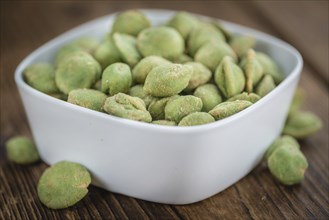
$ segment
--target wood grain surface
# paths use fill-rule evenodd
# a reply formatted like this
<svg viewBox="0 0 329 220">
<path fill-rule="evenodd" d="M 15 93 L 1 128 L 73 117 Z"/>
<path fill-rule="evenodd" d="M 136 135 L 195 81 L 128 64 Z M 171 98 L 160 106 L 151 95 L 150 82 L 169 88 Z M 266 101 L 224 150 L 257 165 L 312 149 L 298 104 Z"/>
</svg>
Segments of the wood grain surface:
<svg viewBox="0 0 329 220">
<path fill-rule="evenodd" d="M 1 101 L 0 192 L 0 219 L 193 219 L 329 219 L 329 212 L 328 98 L 328 1 L 258 1 L 254 2 L 226 1 L 66 1 L 1 1 L 1 74 Z M 37 182 L 47 165 L 41 162 L 28 166 L 19 166 L 7 160 L 4 147 L 6 140 L 15 135 L 31 135 L 25 113 L 13 79 L 14 71 L 19 62 L 32 51 L 51 39 L 76 26 L 97 17 L 128 8 L 163 8 L 189 11 L 234 22 L 269 33 L 290 43 L 301 52 L 305 62 L 300 82 L 300 86 L 308 93 L 304 109 L 312 111 L 321 117 L 324 123 L 323 129 L 299 143 L 309 162 L 309 168 L 306 173 L 305 180 L 302 184 L 290 187 L 280 185 L 270 174 L 265 165 L 261 164 L 244 178 L 224 191 L 208 199 L 194 204 L 177 206 L 153 203 L 113 193 L 91 186 L 89 194 L 75 206 L 61 210 L 51 210 L 42 205 L 38 199 L 36 191 Z"/>
</svg>

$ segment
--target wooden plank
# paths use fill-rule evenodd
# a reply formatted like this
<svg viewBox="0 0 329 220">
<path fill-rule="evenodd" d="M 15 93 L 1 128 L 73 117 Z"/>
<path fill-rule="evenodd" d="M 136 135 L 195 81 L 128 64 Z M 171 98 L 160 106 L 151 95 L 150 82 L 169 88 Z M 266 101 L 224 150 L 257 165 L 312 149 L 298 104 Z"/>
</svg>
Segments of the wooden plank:
<svg viewBox="0 0 329 220">
<path fill-rule="evenodd" d="M 283 39 L 295 46 L 301 53 L 307 63 L 313 70 L 315 74 L 319 74 L 327 84 L 329 79 L 328 70 L 328 37 L 329 39 L 328 16 L 329 10 L 328 1 L 299 1 L 298 3 L 291 1 L 271 1 L 267 2 L 263 1 L 255 1 L 255 5 L 257 5 L 257 11 L 264 22 L 268 23 L 272 28 L 279 32 Z"/>
<path fill-rule="evenodd" d="M 295 35 L 304 31 L 299 28 L 292 34 L 286 27 L 276 20 L 271 27 L 266 19 L 274 20 L 272 12 L 258 12 L 269 6 L 257 3 L 256 8 L 253 4 L 242 2 L 220 2 L 210 1 L 206 4 L 202 1 L 125 1 L 99 2 L 95 3 L 62 1 L 60 2 L 1 2 L 1 28 L 0 101 L 1 121 L 0 156 L 0 219 L 76 219 L 80 218 L 107 219 L 206 219 L 228 218 L 239 219 L 299 219 L 304 218 L 326 219 L 329 215 L 329 201 L 328 194 L 329 190 L 328 155 L 329 151 L 328 142 L 328 88 L 316 75 L 318 70 L 322 72 L 323 67 L 313 60 L 306 57 L 307 61 L 303 72 L 300 84 L 309 93 L 304 108 L 318 114 L 324 121 L 324 128 L 319 132 L 301 143 L 302 149 L 309 161 L 310 165 L 303 184 L 299 186 L 287 187 L 278 184 L 269 173 L 264 164 L 259 166 L 245 178 L 226 190 L 206 200 L 191 205 L 175 206 L 152 203 L 108 192 L 99 188 L 91 186 L 89 194 L 77 205 L 64 210 L 51 210 L 42 205 L 38 199 L 36 192 L 36 186 L 39 178 L 46 166 L 43 162 L 30 166 L 19 166 L 7 161 L 4 149 L 4 143 L 11 136 L 19 134 L 31 135 L 21 102 L 14 84 L 13 75 L 16 65 L 28 54 L 37 47 L 63 32 L 91 19 L 119 10 L 130 8 L 164 8 L 189 11 L 228 20 L 261 30 L 289 41 L 299 49 L 313 55 L 314 51 L 306 47 L 300 47 Z M 294 9 L 282 9 L 283 13 L 298 10 L 307 10 L 303 5 L 300 9 L 297 2 Z M 313 27 L 316 34 L 320 32 L 312 24 L 304 23 L 309 29 Z M 294 24 L 296 18 L 285 15 L 288 20 Z M 320 53 L 325 50 L 320 46 Z M 275 9 L 281 11 L 280 5 Z M 310 21 L 317 21 L 318 17 Z"/>
</svg>

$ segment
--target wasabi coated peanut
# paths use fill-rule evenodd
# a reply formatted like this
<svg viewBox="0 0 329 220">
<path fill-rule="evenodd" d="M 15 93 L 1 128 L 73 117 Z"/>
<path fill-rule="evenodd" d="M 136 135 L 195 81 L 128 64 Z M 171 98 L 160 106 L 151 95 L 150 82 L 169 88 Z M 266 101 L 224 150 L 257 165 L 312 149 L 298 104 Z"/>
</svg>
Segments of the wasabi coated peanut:
<svg viewBox="0 0 329 220">
<path fill-rule="evenodd" d="M 321 119 L 317 116 L 310 112 L 298 111 L 296 111 L 289 115 L 283 130 L 283 134 L 290 135 L 294 137 L 294 138 L 301 139 L 306 137 L 314 133 L 320 129 L 321 129 L 322 125 L 322 123 Z"/>
<path fill-rule="evenodd" d="M 55 83 L 55 71 L 53 66 L 49 63 L 37 63 L 29 66 L 25 69 L 24 74 L 24 78 L 27 83 L 34 88 L 44 93 L 50 94 L 59 92 L 57 87 Z"/>
<path fill-rule="evenodd" d="M 215 122 L 215 119 L 209 114 L 205 112 L 195 112 L 186 116 L 179 122 L 178 126 L 192 126 L 205 124 Z"/>
<path fill-rule="evenodd" d="M 271 75 L 265 75 L 261 80 L 257 86 L 255 90 L 255 93 L 259 95 L 261 97 L 263 97 L 271 91 L 276 87 L 275 83 Z"/>
<path fill-rule="evenodd" d="M 184 39 L 187 39 L 189 35 L 193 30 L 195 28 L 200 24 L 200 22 L 197 18 L 186 12 L 179 12 L 175 14 L 168 23 L 168 26 L 175 28 L 181 35 Z"/>
<path fill-rule="evenodd" d="M 195 91 L 193 95 L 200 98 L 202 100 L 203 104 L 203 106 L 202 111 L 207 112 L 208 112 L 212 109 L 217 105 L 222 102 L 222 98 L 217 87 L 215 85 L 211 84 L 206 84 L 198 87 Z"/>
<path fill-rule="evenodd" d="M 247 52 L 246 56 L 242 61 L 240 64 L 241 67 L 244 71 L 246 78 L 246 88 L 245 90 L 250 93 L 253 92 L 254 88 L 254 87 L 261 79 L 264 74 L 263 69 L 261 65 L 256 58 L 254 50 L 250 49 Z"/>
<path fill-rule="evenodd" d="M 227 98 L 229 98 L 240 93 L 244 90 L 245 85 L 245 81 L 244 74 L 240 67 L 235 64 L 231 58 L 232 57 L 225 56 L 219 66 L 216 69 L 214 78 L 217 85 L 220 90 L 224 95 Z"/>
<path fill-rule="evenodd" d="M 279 68 L 275 62 L 267 55 L 261 52 L 256 52 L 256 57 L 258 61 L 261 65 L 263 69 L 264 74 L 268 74 L 272 76 L 274 80 L 276 85 L 277 85 L 284 79 L 284 75 L 281 72 Z"/>
<path fill-rule="evenodd" d="M 87 188 L 91 182 L 91 176 L 87 169 L 81 165 L 77 163 L 66 161 L 62 161 L 46 169 L 42 175 L 38 183 L 37 190 L 39 198 L 42 203 L 49 208 L 54 209 L 60 209 L 69 207 L 75 204 L 85 197 L 88 192 Z"/>
<path fill-rule="evenodd" d="M 146 78 L 148 74 L 154 67 L 165 64 L 170 64 L 171 62 L 159 56 L 147 56 L 138 62 L 136 66 L 133 68 L 132 73 L 132 77 L 134 82 L 137 83 L 144 84 Z"/>
<path fill-rule="evenodd" d="M 229 45 L 224 42 L 210 42 L 205 44 L 201 47 L 200 48 L 195 55 L 195 61 L 199 62 L 203 64 L 210 69 L 210 70 L 215 71 L 217 67 L 226 55 L 227 56 L 231 57 L 235 61 L 237 57 L 233 50 L 229 47 Z"/>
<path fill-rule="evenodd" d="M 254 93 L 250 93 L 244 92 L 243 93 L 236 95 L 228 99 L 227 101 L 243 100 L 248 101 L 254 103 L 256 103 L 259 99 L 260 101 L 261 97 Z"/>
<path fill-rule="evenodd" d="M 129 66 L 133 67 L 134 66 L 138 63 L 141 58 L 141 56 L 138 51 L 136 47 L 136 38 L 132 36 L 125 34 L 114 33 L 113 35 L 113 39 L 114 43 L 118 50 L 121 56 L 122 60 L 126 62 Z"/>
<path fill-rule="evenodd" d="M 114 63 L 109 66 L 103 71 L 101 87 L 101 91 L 104 93 L 107 93 L 111 95 L 111 96 L 121 92 L 126 93 L 128 92 L 130 87 L 132 83 L 132 79 L 130 67 L 127 64 L 123 63 Z"/>
<path fill-rule="evenodd" d="M 190 95 L 186 95 L 188 96 L 181 96 L 171 100 L 169 100 L 165 107 L 165 119 L 167 120 L 174 121 L 177 123 L 179 123 L 181 119 L 190 114 L 190 113 L 197 112 L 201 111 L 202 107 L 202 101 L 200 98 Z"/>
<path fill-rule="evenodd" d="M 179 55 L 179 56 L 172 59 L 170 60 L 174 63 L 181 64 L 184 64 L 188 62 L 193 62 L 193 58 L 192 58 L 186 54 L 183 54 Z"/>
<path fill-rule="evenodd" d="M 110 39 L 106 39 L 105 41 L 98 45 L 98 46 L 95 50 L 93 55 L 95 59 L 99 62 L 103 69 L 104 69 L 109 65 L 121 61 L 121 57 L 120 53 L 114 43 L 111 37 Z"/>
<path fill-rule="evenodd" d="M 165 107 L 168 102 L 169 101 L 175 99 L 179 97 L 178 95 L 174 95 L 174 96 L 158 99 L 153 100 L 150 104 L 148 108 L 148 110 L 150 113 L 154 121 L 155 120 L 164 120 L 165 118 Z"/>
<path fill-rule="evenodd" d="M 131 87 L 129 91 L 129 95 L 135 97 L 137 97 L 143 100 L 147 108 L 149 106 L 152 101 L 158 99 L 154 97 L 145 93 L 143 87 L 143 85 L 136 85 L 132 87 Z"/>
<path fill-rule="evenodd" d="M 6 142 L 6 149 L 9 160 L 10 160 L 18 164 L 30 164 L 39 161 L 40 159 L 38 152 L 35 146 L 29 138 L 22 136 L 18 136 L 12 138 Z"/>
<path fill-rule="evenodd" d="M 144 86 L 144 90 L 146 93 L 156 97 L 166 97 L 178 94 L 179 93 L 188 86 L 189 81 L 193 72 L 193 68 L 189 65 L 173 64 L 167 65 L 161 65 L 154 68 L 149 73 L 146 78 Z"/>
<path fill-rule="evenodd" d="M 147 122 L 151 122 L 152 118 L 149 112 L 146 110 L 144 101 L 141 99 L 137 97 L 132 97 L 128 95 L 121 93 L 119 93 L 115 95 L 106 99 L 106 100 L 103 107 L 106 112 L 112 115 L 123 118 L 139 121 Z"/>
<path fill-rule="evenodd" d="M 219 104 L 212 109 L 209 113 L 211 115 L 217 120 L 218 120 L 229 117 L 230 116 L 239 112 L 252 105 L 252 103 L 248 101 L 242 100 L 235 100 L 237 101 L 228 102 L 224 102 Z"/>
<path fill-rule="evenodd" d="M 308 168 L 308 164 L 307 160 L 301 151 L 295 146 L 290 144 L 282 143 L 282 145 L 276 148 L 269 157 L 267 161 L 268 168 L 275 178 L 279 180 L 282 183 L 286 185 L 291 185 L 299 183 L 304 179 L 304 174 L 307 168 Z"/>
<path fill-rule="evenodd" d="M 177 126 L 176 122 L 172 121 L 164 120 L 157 120 L 153 121 L 150 123 L 160 125 L 173 126 Z"/>
<path fill-rule="evenodd" d="M 229 43 L 234 52 L 240 57 L 244 55 L 248 50 L 249 49 L 254 47 L 256 42 L 255 38 L 248 36 L 236 36 L 231 39 L 230 43 Z"/>
<path fill-rule="evenodd" d="M 90 89 L 75 89 L 77 90 L 73 90 L 69 93 L 67 102 L 97 111 L 102 111 L 104 103 L 107 97 L 105 94 L 99 91 Z"/>
<path fill-rule="evenodd" d="M 204 84 L 208 82 L 212 76 L 212 74 L 210 70 L 202 64 L 201 63 L 193 62 L 188 62 L 184 64 L 192 67 L 193 69 L 192 75 L 189 81 L 188 85 L 185 89 L 185 91 L 189 91 L 193 90 L 199 86 Z"/>
<path fill-rule="evenodd" d="M 59 90 L 65 94 L 68 94 L 71 90 L 81 88 L 90 88 L 100 77 L 101 68 L 97 61 L 93 57 L 86 53 L 82 52 L 83 53 L 78 53 L 69 57 L 61 62 L 55 72 L 55 81 Z"/>
<path fill-rule="evenodd" d="M 92 38 L 86 37 L 82 37 L 60 48 L 56 55 L 56 65 L 57 65 L 68 57 L 77 52 L 81 52 L 92 53 L 96 48 L 98 44 L 98 41 Z"/>
<path fill-rule="evenodd" d="M 267 150 L 264 157 L 267 160 L 275 150 L 279 147 L 283 145 L 289 145 L 294 146 L 298 149 L 300 149 L 300 147 L 297 141 L 292 137 L 288 135 L 285 135 L 281 137 L 276 139 L 270 146 Z"/>
<path fill-rule="evenodd" d="M 84 51 L 90 53 L 92 53 L 98 45 L 99 43 L 95 38 L 89 37 L 81 37 L 73 42 L 72 44 L 77 46 L 83 50 Z"/>
<path fill-rule="evenodd" d="M 128 10 L 117 15 L 114 22 L 112 26 L 112 33 L 116 32 L 123 33 L 135 36 L 137 36 L 142 30 L 151 26 L 151 23 L 146 16 L 142 13 L 136 10 Z"/>
<path fill-rule="evenodd" d="M 180 34 L 173 28 L 169 27 L 152 27 L 143 30 L 137 37 L 137 47 L 141 53 L 144 57 L 148 56 L 153 55 L 161 56 L 167 59 L 178 57 L 180 55 L 184 52 L 185 45 L 184 44 L 184 40 Z"/>
<path fill-rule="evenodd" d="M 194 28 L 192 32 L 190 34 L 187 41 L 187 47 L 189 54 L 193 57 L 194 57 L 197 51 L 205 44 L 209 42 L 225 42 L 225 38 L 223 34 L 212 24 L 206 23 L 199 23 L 201 24 L 197 26 L 199 27 Z"/>
<path fill-rule="evenodd" d="M 300 88 L 298 87 L 295 92 L 294 95 L 293 99 L 290 105 L 289 111 L 289 115 L 292 114 L 300 109 L 303 103 L 304 99 L 304 91 Z"/>
</svg>

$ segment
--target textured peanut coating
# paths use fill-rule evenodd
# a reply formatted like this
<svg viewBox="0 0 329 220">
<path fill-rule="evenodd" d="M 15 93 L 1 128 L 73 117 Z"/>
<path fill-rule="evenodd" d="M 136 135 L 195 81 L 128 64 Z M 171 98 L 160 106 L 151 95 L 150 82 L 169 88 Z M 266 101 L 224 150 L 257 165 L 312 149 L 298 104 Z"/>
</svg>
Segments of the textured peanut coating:
<svg viewBox="0 0 329 220">
<path fill-rule="evenodd" d="M 254 93 L 250 93 L 244 92 L 243 93 L 236 95 L 227 100 L 228 101 L 242 100 L 249 101 L 253 103 L 257 102 L 261 97 Z"/>
<path fill-rule="evenodd" d="M 186 12 L 179 12 L 175 14 L 168 23 L 168 26 L 175 28 L 182 36 L 185 39 L 187 39 L 189 35 L 200 23 L 200 22 L 197 18 Z"/>
<path fill-rule="evenodd" d="M 193 126 L 205 124 L 215 122 L 215 120 L 209 113 L 203 112 L 195 112 L 186 116 L 179 122 L 178 126 Z"/>
<path fill-rule="evenodd" d="M 42 203 L 49 208 L 54 209 L 60 209 L 69 207 L 75 204 L 85 197 L 88 192 L 87 188 L 91 182 L 91 177 L 87 169 L 81 165 L 77 163 L 66 161 L 61 161 L 50 167 L 45 170 L 40 179 L 38 183 L 37 190 L 39 198 Z"/>
<path fill-rule="evenodd" d="M 17 136 L 10 139 L 6 142 L 6 148 L 8 159 L 18 164 L 30 164 L 39 161 L 40 159 L 38 152 L 35 146 L 32 141 L 28 138 L 23 136 Z"/>
<path fill-rule="evenodd" d="M 242 92 L 245 86 L 245 78 L 243 73 L 239 66 L 236 65 L 231 58 L 226 56 L 217 68 L 215 74 L 214 78 L 217 85 L 220 90 L 224 95 L 227 99 Z"/>
<path fill-rule="evenodd" d="M 144 90 L 146 93 L 156 97 L 166 97 L 178 94 L 179 93 L 188 86 L 189 81 L 193 73 L 193 69 L 190 65 L 172 64 L 167 65 L 161 65 L 156 67 L 152 69 L 150 73 L 147 75 L 144 86 Z"/>
<path fill-rule="evenodd" d="M 139 50 L 144 57 L 148 56 L 153 55 L 161 56 L 167 59 L 178 57 L 180 55 L 184 52 L 185 45 L 184 44 L 184 40 L 180 34 L 173 28 L 169 27 L 152 27 L 143 30 L 137 37 L 137 46 Z"/>
<path fill-rule="evenodd" d="M 121 60 L 121 56 L 120 53 L 116 47 L 111 37 L 110 39 L 106 39 L 105 41 L 98 45 L 93 54 L 94 58 L 99 62 L 103 69 L 104 69 L 111 64 L 122 61 Z"/>
<path fill-rule="evenodd" d="M 144 84 L 146 78 L 148 74 L 154 67 L 165 64 L 170 64 L 171 62 L 159 56 L 147 56 L 138 62 L 136 66 L 133 68 L 132 73 L 133 80 L 135 83 Z"/>
<path fill-rule="evenodd" d="M 235 100 L 237 101 L 228 102 L 224 102 L 219 104 L 210 111 L 208 112 L 217 120 L 218 120 L 229 117 L 230 116 L 239 112 L 252 105 L 252 103 L 248 101 L 242 100 Z"/>
<path fill-rule="evenodd" d="M 101 89 L 103 93 L 107 93 L 111 95 L 111 96 L 121 92 L 123 93 L 127 93 L 132 83 L 132 79 L 130 67 L 127 64 L 123 63 L 114 63 L 109 66 L 103 71 Z"/>
<path fill-rule="evenodd" d="M 142 30 L 151 26 L 151 22 L 149 20 L 142 12 L 135 10 L 127 10 L 117 15 L 113 24 L 112 29 L 112 33 L 116 32 L 123 33 L 135 36 L 137 36 Z"/>
<path fill-rule="evenodd" d="M 234 52 L 240 57 L 247 53 L 248 49 L 253 48 L 256 42 L 255 38 L 254 38 L 250 36 L 236 36 L 231 39 L 230 43 L 229 43 Z"/>
<path fill-rule="evenodd" d="M 114 43 L 120 54 L 122 60 L 126 62 L 129 66 L 133 67 L 134 66 L 138 63 L 141 58 L 141 56 L 138 51 L 136 47 L 136 38 L 132 36 L 126 34 L 114 33 L 113 35 L 113 39 Z"/>
<path fill-rule="evenodd" d="M 222 102 L 222 98 L 217 87 L 215 85 L 211 84 L 206 84 L 198 87 L 193 94 L 194 96 L 198 97 L 202 100 L 203 104 L 203 106 L 202 111 L 207 112 L 208 112 L 212 109 L 217 105 Z"/>
<path fill-rule="evenodd" d="M 201 111 L 202 107 L 202 101 L 200 98 L 190 95 L 186 95 L 188 96 L 181 96 L 177 98 L 169 100 L 165 107 L 165 118 L 166 120 L 175 121 L 177 124 L 183 118 L 191 113 Z"/>
<path fill-rule="evenodd" d="M 146 109 L 145 104 L 143 100 L 137 97 L 132 97 L 128 95 L 121 93 L 119 93 L 115 95 L 106 99 L 106 100 L 103 107 L 106 112 L 112 115 L 117 116 L 123 118 L 139 121 L 147 122 L 151 122 L 152 118 L 150 114 Z"/>
<path fill-rule="evenodd" d="M 143 100 L 147 108 L 149 106 L 152 101 L 158 99 L 154 97 L 145 93 L 143 87 L 143 85 L 136 85 L 132 87 L 131 87 L 129 91 L 129 95 L 135 97 L 137 97 Z"/>
<path fill-rule="evenodd" d="M 300 149 L 300 147 L 297 141 L 293 137 L 288 135 L 284 135 L 284 136 L 277 138 L 270 146 L 267 150 L 264 157 L 267 160 L 275 150 L 279 147 L 283 145 L 289 145 L 294 146 L 298 149 Z"/>
<path fill-rule="evenodd" d="M 267 94 L 271 91 L 276 87 L 275 83 L 271 75 L 265 75 L 261 80 L 257 86 L 255 90 L 255 93 L 259 95 L 261 97 L 265 96 Z"/>
<path fill-rule="evenodd" d="M 97 111 L 102 111 L 104 103 L 107 97 L 105 94 L 99 91 L 90 89 L 75 89 L 77 90 L 73 90 L 69 93 L 67 102 Z"/>
<path fill-rule="evenodd" d="M 184 64 L 191 66 L 193 69 L 192 75 L 189 81 L 188 85 L 185 89 L 185 91 L 189 91 L 193 90 L 199 86 L 204 84 L 208 82 L 211 78 L 212 76 L 212 72 L 206 67 L 203 64 L 195 62 L 188 62 Z"/>
<path fill-rule="evenodd" d="M 24 74 L 24 78 L 27 83 L 34 88 L 44 93 L 50 94 L 54 93 L 58 93 L 59 91 L 55 83 L 55 71 L 53 66 L 49 63 L 37 63 L 29 66 L 25 69 Z"/>
<path fill-rule="evenodd" d="M 165 118 L 165 107 L 169 100 L 171 100 L 179 97 L 178 95 L 174 95 L 174 96 L 162 98 L 160 99 L 156 99 L 151 102 L 148 108 L 148 110 L 150 113 L 154 121 L 155 120 L 164 120 Z"/>
</svg>

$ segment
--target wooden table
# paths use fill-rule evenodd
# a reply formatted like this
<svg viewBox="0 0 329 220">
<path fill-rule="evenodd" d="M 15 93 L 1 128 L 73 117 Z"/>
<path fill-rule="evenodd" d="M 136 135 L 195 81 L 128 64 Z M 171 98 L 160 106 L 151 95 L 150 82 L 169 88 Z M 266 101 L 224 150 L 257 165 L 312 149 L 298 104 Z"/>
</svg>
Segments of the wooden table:
<svg viewBox="0 0 329 220">
<path fill-rule="evenodd" d="M 0 166 L 0 219 L 115 219 L 279 219 L 329 219 L 328 119 L 328 1 L 307 1 L 273 2 L 263 1 L 248 3 L 244 2 L 190 1 L 121 1 L 103 2 L 38 1 L 1 1 L 1 131 Z M 302 150 L 308 159 L 310 165 L 304 182 L 300 185 L 289 187 L 283 186 L 274 180 L 264 165 L 260 165 L 244 178 L 224 191 L 206 200 L 190 205 L 179 206 L 158 204 L 112 193 L 93 186 L 89 188 L 90 192 L 83 200 L 73 207 L 62 210 L 51 210 L 42 205 L 37 197 L 36 186 L 39 178 L 47 165 L 41 162 L 30 166 L 20 166 L 8 161 L 5 155 L 4 142 L 13 135 L 30 135 L 28 124 L 13 78 L 15 68 L 22 59 L 36 48 L 65 31 L 94 18 L 127 8 L 164 8 L 189 11 L 227 20 L 251 27 L 283 39 L 297 48 L 303 56 L 305 62 L 300 85 L 307 93 L 307 99 L 304 108 L 317 114 L 323 119 L 324 125 L 322 130 L 301 142 Z"/>
</svg>

